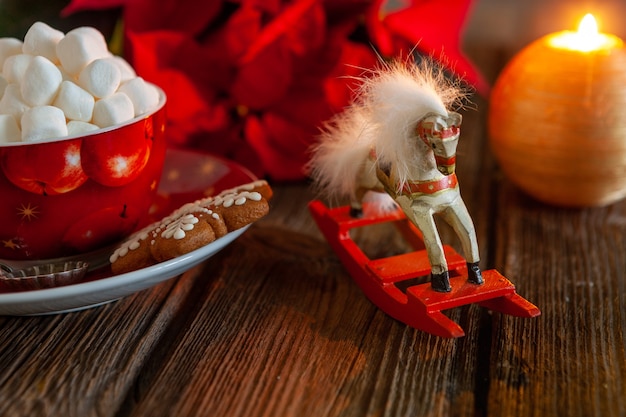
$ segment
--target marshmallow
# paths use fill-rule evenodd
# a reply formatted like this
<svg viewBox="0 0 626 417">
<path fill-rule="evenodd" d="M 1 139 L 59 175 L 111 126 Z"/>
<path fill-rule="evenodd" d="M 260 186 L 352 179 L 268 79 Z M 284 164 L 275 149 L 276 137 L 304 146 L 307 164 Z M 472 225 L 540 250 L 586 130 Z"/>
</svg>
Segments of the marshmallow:
<svg viewBox="0 0 626 417">
<path fill-rule="evenodd" d="M 23 113 L 31 107 L 22 99 L 19 84 L 11 83 L 6 86 L 2 99 L 0 99 L 0 114 L 8 114 L 13 116 L 18 121 L 20 121 Z"/>
<path fill-rule="evenodd" d="M 0 76 L 0 98 L 2 97 L 6 88 L 8 84 L 7 80 L 1 75 Z"/>
<path fill-rule="evenodd" d="M 2 66 L 5 60 L 10 56 L 20 54 L 24 51 L 22 51 L 23 46 L 23 42 L 18 39 L 5 37 L 6 38 L 0 38 L 0 66 Z"/>
<path fill-rule="evenodd" d="M 21 132 L 18 126 L 17 122 L 13 116 L 5 114 L 0 114 L 0 143 L 20 142 L 21 138 Z"/>
<path fill-rule="evenodd" d="M 25 35 L 24 38 L 22 50 L 26 54 L 42 56 L 48 59 L 55 64 L 58 63 L 58 59 L 56 51 L 56 47 L 59 41 L 64 37 L 64 33 L 51 27 L 43 22 L 35 22 L 29 29 Z"/>
<path fill-rule="evenodd" d="M 30 64 L 34 56 L 27 54 L 18 54 L 7 57 L 4 62 L 3 67 L 2 73 L 6 80 L 10 83 L 20 83 L 22 80 L 26 69 Z"/>
<path fill-rule="evenodd" d="M 121 75 L 121 81 L 122 83 L 131 79 L 135 78 L 137 75 L 131 65 L 123 58 L 119 56 L 112 56 L 108 58 L 104 58 L 105 60 L 113 62 L 117 66 L 120 71 Z"/>
<path fill-rule="evenodd" d="M 71 81 L 75 83 L 76 81 L 76 77 L 70 74 L 59 64 L 57 67 L 59 70 L 62 76 L 63 81 Z"/>
<path fill-rule="evenodd" d="M 81 121 L 70 121 L 67 123 L 67 127 L 68 135 L 71 136 L 82 135 L 82 134 L 97 130 L 100 128 L 93 124 Z"/>
<path fill-rule="evenodd" d="M 53 106 L 37 106 L 29 109 L 25 111 L 21 119 L 22 133 L 22 141 L 34 141 L 46 139 L 57 138 L 67 136 L 68 133 L 65 116 L 62 110 Z"/>
<path fill-rule="evenodd" d="M 46 58 L 42 56 L 34 56 L 29 65 L 26 69 L 21 84 L 21 91 L 24 101 L 32 106 L 41 106 L 51 104 L 58 91 L 62 81 L 62 75 L 56 65 Z"/>
<path fill-rule="evenodd" d="M 59 60 L 63 68 L 71 75 L 76 75 L 91 62 L 97 59 L 111 56 L 108 50 L 105 38 L 97 29 L 89 27 L 79 27 L 68 32 L 57 44 L 56 51 Z"/>
<path fill-rule="evenodd" d="M 100 100 L 95 103 L 92 122 L 102 128 L 122 123 L 131 119 L 134 117 L 134 109 L 133 104 L 129 97 L 126 94 L 118 92 L 108 97 Z"/>
<path fill-rule="evenodd" d="M 158 88 L 140 78 L 126 60 L 109 52 L 105 38 L 97 29 L 90 27 L 81 27 L 64 34 L 42 22 L 36 22 L 28 29 L 23 42 L 14 38 L 0 38 L 0 139 L 0 143 L 22 140 L 33 141 L 65 137 L 69 134 L 75 136 L 102 128 L 119 125 L 156 108 L 161 98 Z"/>
<path fill-rule="evenodd" d="M 121 79 L 121 73 L 116 64 L 109 60 L 101 59 L 96 59 L 89 64 L 80 72 L 78 80 L 79 85 L 97 98 L 105 98 L 113 94 L 119 87 Z"/>
<path fill-rule="evenodd" d="M 137 77 L 126 82 L 121 85 L 118 91 L 127 95 L 132 101 L 134 108 L 134 115 L 137 116 L 145 113 L 150 110 L 155 109 L 159 102 L 159 92 L 153 85 L 146 83 L 141 77 Z"/>
<path fill-rule="evenodd" d="M 67 119 L 88 122 L 92 119 L 94 105 L 95 101 L 93 96 L 88 92 L 71 81 L 63 81 L 60 86 L 58 94 L 53 103 L 54 106 L 60 108 L 64 113 Z"/>
</svg>

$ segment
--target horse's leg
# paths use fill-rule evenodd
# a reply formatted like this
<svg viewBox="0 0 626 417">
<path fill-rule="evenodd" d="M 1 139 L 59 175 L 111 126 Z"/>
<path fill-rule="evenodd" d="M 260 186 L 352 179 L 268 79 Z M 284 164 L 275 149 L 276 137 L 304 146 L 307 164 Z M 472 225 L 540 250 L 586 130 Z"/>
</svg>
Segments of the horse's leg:
<svg viewBox="0 0 626 417">
<path fill-rule="evenodd" d="M 353 198 L 350 203 L 350 216 L 353 218 L 361 218 L 363 215 L 363 201 L 366 194 L 371 190 L 375 190 L 381 186 L 378 179 L 375 174 L 375 161 L 369 157 L 366 158 L 357 175 L 354 182 L 354 191 Z"/>
<path fill-rule="evenodd" d="M 484 282 L 481 271 L 479 266 L 480 256 L 474 225 L 467 209 L 460 195 L 451 205 L 441 212 L 442 217 L 449 223 L 459 238 L 467 261 L 468 279 L 469 282 L 480 285 Z"/>
<path fill-rule="evenodd" d="M 361 218 L 363 215 L 363 209 L 362 202 L 364 197 L 368 190 L 367 188 L 362 187 L 358 187 L 355 192 L 355 197 L 350 203 L 350 216 L 353 218 Z"/>
<path fill-rule="evenodd" d="M 397 201 L 409 219 L 422 233 L 425 246 L 431 269 L 431 286 L 433 290 L 440 292 L 451 292 L 447 262 L 440 237 L 433 216 L 433 211 L 430 206 L 419 204 L 410 205 L 406 208 L 406 202 Z"/>
</svg>

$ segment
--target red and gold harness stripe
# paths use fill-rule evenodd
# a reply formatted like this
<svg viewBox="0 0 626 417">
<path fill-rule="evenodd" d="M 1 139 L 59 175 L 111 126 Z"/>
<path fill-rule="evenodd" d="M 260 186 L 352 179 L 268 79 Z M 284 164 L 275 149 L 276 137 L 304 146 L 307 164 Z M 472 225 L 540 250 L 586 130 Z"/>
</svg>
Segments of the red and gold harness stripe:
<svg viewBox="0 0 626 417">
<path fill-rule="evenodd" d="M 399 195 L 431 194 L 434 194 L 441 191 L 457 187 L 458 183 L 457 177 L 455 173 L 451 174 L 436 180 L 426 181 L 412 181 L 405 183 Z"/>
<path fill-rule="evenodd" d="M 444 176 L 438 179 L 425 181 L 410 181 L 404 184 L 398 193 L 399 187 L 397 181 L 390 177 L 390 173 L 376 165 L 376 173 L 377 177 L 389 194 L 395 197 L 400 196 L 415 196 L 427 194 L 434 194 L 444 190 L 456 188 L 458 184 L 457 175 L 453 173 Z M 374 162 L 376 159 L 375 150 L 371 149 L 368 157 Z M 446 162 L 455 163 L 455 156 Z"/>
<path fill-rule="evenodd" d="M 376 171 L 379 180 L 384 186 L 386 191 L 393 196 L 404 196 L 415 197 L 421 195 L 431 195 L 446 190 L 456 188 L 458 184 L 457 175 L 453 173 L 435 180 L 423 181 L 410 181 L 404 184 L 398 193 L 398 184 L 390 178 L 388 174 L 378 167 Z"/>
</svg>

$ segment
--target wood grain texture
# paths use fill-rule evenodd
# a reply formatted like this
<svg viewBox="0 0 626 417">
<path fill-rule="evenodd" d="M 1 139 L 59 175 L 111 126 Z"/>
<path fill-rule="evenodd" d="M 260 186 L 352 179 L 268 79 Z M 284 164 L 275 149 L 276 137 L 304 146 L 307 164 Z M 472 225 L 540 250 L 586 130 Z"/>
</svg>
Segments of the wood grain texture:
<svg viewBox="0 0 626 417">
<path fill-rule="evenodd" d="M 153 289 L 102 307 L 81 312 L 50 316 L 15 318 L 0 318 L 0 416 L 38 415 L 95 416 L 113 416 L 133 383 L 134 376 L 172 321 L 173 317 L 188 296 L 189 288 L 173 280 Z"/>
<path fill-rule="evenodd" d="M 452 340 L 438 338 L 405 326 L 385 315 L 364 297 L 322 237 L 306 208 L 314 195 L 307 183 L 276 184 L 270 213 L 219 254 L 180 277 L 108 305 L 76 313 L 37 317 L 0 317 L 0 417 L 9 416 L 272 416 L 369 417 L 440 416 L 626 416 L 626 354 L 623 347 L 626 330 L 626 202 L 599 209 L 565 210 L 540 204 L 521 193 L 502 175 L 487 145 L 485 129 L 487 102 L 476 99 L 476 109 L 465 109 L 458 168 L 462 194 L 477 227 L 483 268 L 496 268 L 515 284 L 519 293 L 540 307 L 543 315 L 535 319 L 522 319 L 491 312 L 473 305 L 444 312 L 466 329 L 466 337 Z M 387 256 L 409 250 L 394 228 L 382 226 L 355 231 L 354 238 L 369 256 Z M 443 240 L 459 249 L 455 236 L 442 224 Z"/>
<path fill-rule="evenodd" d="M 624 210 L 626 206 L 623 202 L 603 209 L 567 210 L 540 207 L 516 190 L 507 186 L 502 192 L 502 198 L 512 202 L 509 212 L 500 216 L 502 226 L 499 235 L 503 243 L 501 257 L 504 271 L 516 279 L 518 290 L 542 307 L 542 315 L 533 326 L 507 317 L 494 337 L 494 356 L 491 369 L 492 393 L 489 404 L 502 415 L 561 415 L 576 416 L 603 415 L 623 415 L 626 409 L 625 394 L 626 359 L 624 349 L 625 302 L 624 273 L 625 235 Z"/>
<path fill-rule="evenodd" d="M 470 402 L 466 407 L 472 409 L 472 398 L 458 394 L 470 391 L 473 384 L 472 370 L 474 366 L 475 334 L 462 341 L 440 339 L 406 327 L 384 315 L 365 299 L 327 247 L 317 239 L 297 233 L 283 231 L 279 236 L 272 227 L 255 227 L 226 252 L 206 264 L 203 274 L 206 278 L 195 316 L 186 324 L 186 330 L 175 343 L 177 348 L 165 361 L 147 365 L 150 371 L 140 377 L 139 386 L 145 386 L 147 391 L 136 393 L 139 399 L 128 415 L 200 415 L 204 412 L 213 415 L 363 415 L 364 410 L 373 415 L 384 414 L 401 416 L 410 413 L 437 415 L 449 412 L 457 401 Z M 247 253 L 245 264 L 234 253 Z"/>
</svg>

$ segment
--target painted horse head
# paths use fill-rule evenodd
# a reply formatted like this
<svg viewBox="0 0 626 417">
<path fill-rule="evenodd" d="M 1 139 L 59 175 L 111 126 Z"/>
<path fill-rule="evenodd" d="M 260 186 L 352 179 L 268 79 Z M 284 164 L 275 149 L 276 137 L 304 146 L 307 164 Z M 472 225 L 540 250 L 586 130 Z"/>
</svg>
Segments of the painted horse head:
<svg viewBox="0 0 626 417">
<path fill-rule="evenodd" d="M 455 172 L 456 151 L 460 133 L 460 127 L 462 120 L 462 116 L 455 112 L 449 112 L 448 116 L 444 116 L 436 113 L 429 113 L 418 122 L 417 127 L 417 135 L 433 150 L 438 170 L 445 175 L 449 175 Z"/>
</svg>

